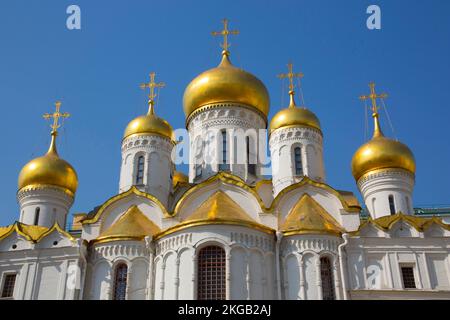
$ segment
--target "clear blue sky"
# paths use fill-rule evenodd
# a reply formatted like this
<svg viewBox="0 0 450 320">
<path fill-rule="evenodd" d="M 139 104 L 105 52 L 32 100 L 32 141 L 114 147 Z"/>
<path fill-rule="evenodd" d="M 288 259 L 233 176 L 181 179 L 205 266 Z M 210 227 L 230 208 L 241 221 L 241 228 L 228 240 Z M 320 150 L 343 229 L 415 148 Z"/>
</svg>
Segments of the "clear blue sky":
<svg viewBox="0 0 450 320">
<path fill-rule="evenodd" d="M 284 71 L 287 61 L 292 60 L 297 70 L 304 72 L 303 89 L 307 106 L 317 114 L 323 126 L 327 181 L 332 187 L 358 192 L 350 170 L 351 156 L 364 141 L 365 122 L 363 105 L 356 97 L 369 91 L 367 85 L 372 80 L 377 83 L 377 90 L 389 93 L 387 104 L 397 137 L 414 151 L 418 167 L 414 200 L 415 204 L 450 204 L 449 96 L 450 92 L 450 0 L 418 1 L 305 0 L 301 1 L 95 1 L 79 0 L 37 1 L 1 0 L 0 5 L 0 103 L 2 115 L 2 152 L 0 171 L 0 225 L 7 225 L 19 218 L 16 198 L 18 172 L 26 162 L 45 153 L 49 142 L 49 126 L 42 118 L 43 113 L 52 111 L 54 100 L 63 100 L 62 109 L 73 114 L 62 131 L 59 141 L 59 153 L 76 168 L 79 178 L 79 188 L 72 212 L 86 212 L 118 192 L 120 146 L 123 130 L 130 120 L 146 111 L 145 93 L 139 89 L 138 84 L 147 80 L 149 71 L 156 71 L 160 80 L 168 84 L 161 92 L 156 111 L 176 128 L 184 126 L 182 99 L 184 88 L 197 74 L 218 64 L 220 56 L 219 39 L 211 37 L 210 32 L 221 28 L 220 19 L 229 17 L 231 26 L 242 33 L 232 39 L 232 62 L 255 74 L 266 84 L 271 96 L 271 117 L 282 105 L 281 84 L 275 75 Z M 366 28 L 366 8 L 371 4 L 379 4 L 382 10 L 382 31 L 371 31 Z M 82 12 L 82 31 L 66 30 L 66 7 L 71 4 L 80 5 Z M 384 131 L 391 135 L 387 122 L 383 119 Z"/>
</svg>

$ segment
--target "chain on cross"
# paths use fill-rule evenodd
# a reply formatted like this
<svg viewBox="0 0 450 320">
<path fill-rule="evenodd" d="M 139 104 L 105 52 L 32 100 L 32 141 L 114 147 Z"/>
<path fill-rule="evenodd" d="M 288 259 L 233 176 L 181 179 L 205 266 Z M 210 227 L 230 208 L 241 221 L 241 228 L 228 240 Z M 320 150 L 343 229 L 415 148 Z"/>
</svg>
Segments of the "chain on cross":
<svg viewBox="0 0 450 320">
<path fill-rule="evenodd" d="M 231 35 L 238 35 L 240 31 L 236 30 L 229 30 L 228 27 L 228 21 L 227 19 L 223 19 L 222 22 L 224 26 L 223 30 L 221 31 L 216 32 L 212 32 L 212 35 L 215 36 L 223 36 L 223 44 L 221 45 L 222 49 L 223 47 L 224 53 L 228 53 L 228 49 L 230 46 L 229 42 L 228 41 L 228 36 Z"/>
<path fill-rule="evenodd" d="M 52 134 L 57 134 L 58 127 L 59 128 L 60 128 L 62 124 L 58 123 L 60 118 L 64 119 L 69 117 L 71 115 L 67 112 L 61 113 L 60 110 L 61 103 L 62 102 L 58 101 L 55 104 L 55 112 L 51 114 L 47 113 L 43 115 L 43 118 L 49 120 L 47 119 L 53 118 L 53 122 L 50 126 L 52 129 Z"/>
</svg>

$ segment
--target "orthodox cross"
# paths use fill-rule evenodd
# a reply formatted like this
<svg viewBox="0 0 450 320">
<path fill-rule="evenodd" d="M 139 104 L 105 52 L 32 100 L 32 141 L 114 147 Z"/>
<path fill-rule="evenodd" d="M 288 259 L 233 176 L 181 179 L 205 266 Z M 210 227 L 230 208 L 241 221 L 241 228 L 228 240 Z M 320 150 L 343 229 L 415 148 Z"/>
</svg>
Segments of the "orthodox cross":
<svg viewBox="0 0 450 320">
<path fill-rule="evenodd" d="M 61 123 L 60 125 L 59 120 L 61 117 L 62 119 L 67 118 L 71 115 L 70 114 L 66 112 L 62 113 L 60 111 L 61 102 L 57 101 L 55 104 L 55 112 L 51 114 L 47 113 L 43 115 L 44 119 L 48 119 L 53 118 L 53 122 L 50 126 L 52 129 L 52 136 L 53 134 L 57 135 L 57 129 L 61 127 Z"/>
<path fill-rule="evenodd" d="M 150 75 L 150 82 L 146 83 L 141 83 L 140 88 L 144 90 L 147 88 L 149 89 L 148 101 L 149 107 L 149 113 L 153 113 L 154 100 L 157 95 L 155 93 L 155 88 L 160 88 L 165 87 L 165 83 L 163 82 L 156 83 L 155 80 L 155 72 L 151 72 Z"/>
<path fill-rule="evenodd" d="M 293 65 L 294 64 L 290 63 L 286 66 L 288 66 L 288 73 L 278 75 L 278 78 L 283 79 L 288 78 L 289 80 L 289 88 L 290 92 L 294 92 L 294 84 L 293 79 L 296 78 L 301 78 L 305 75 L 302 73 L 294 73 L 293 70 Z"/>
<path fill-rule="evenodd" d="M 224 28 L 222 31 L 216 32 L 212 32 L 212 35 L 215 36 L 223 36 L 223 44 L 221 45 L 224 51 L 224 53 L 228 53 L 228 49 L 230 46 L 230 44 L 228 42 L 228 36 L 231 35 L 238 35 L 240 31 L 236 30 L 228 30 L 228 21 L 227 19 L 223 19 L 222 22 L 224 26 Z"/>
<path fill-rule="evenodd" d="M 359 97 L 362 100 L 366 100 L 370 99 L 372 102 L 372 111 L 374 115 L 377 114 L 378 114 L 378 107 L 376 103 L 376 99 L 378 98 L 380 99 L 387 98 L 387 94 L 383 93 L 384 94 L 376 94 L 375 89 L 375 83 L 373 82 L 372 82 L 369 84 L 370 90 L 371 91 L 369 95 L 363 95 Z"/>
</svg>

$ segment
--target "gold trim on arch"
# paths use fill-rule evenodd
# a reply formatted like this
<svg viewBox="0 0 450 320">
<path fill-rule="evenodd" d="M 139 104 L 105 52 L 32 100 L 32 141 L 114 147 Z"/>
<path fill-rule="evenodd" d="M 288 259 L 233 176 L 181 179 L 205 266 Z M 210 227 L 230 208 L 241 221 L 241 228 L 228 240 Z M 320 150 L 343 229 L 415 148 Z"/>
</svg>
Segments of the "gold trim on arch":
<svg viewBox="0 0 450 320">
<path fill-rule="evenodd" d="M 441 218 L 434 216 L 430 218 L 410 215 L 406 215 L 401 212 L 398 213 L 390 216 L 386 216 L 375 219 L 370 218 L 359 226 L 358 230 L 350 233 L 350 235 L 357 236 L 359 235 L 363 228 L 367 227 L 369 225 L 373 225 L 378 229 L 382 231 L 386 232 L 392 229 L 395 224 L 400 221 L 405 222 L 414 228 L 417 232 L 423 232 L 427 229 L 434 224 L 440 225 L 443 229 L 450 231 L 450 225 L 443 222 Z"/>
<path fill-rule="evenodd" d="M 285 188 L 278 194 L 271 204 L 270 209 L 273 210 L 283 196 L 287 193 L 304 185 L 308 184 L 324 190 L 328 191 L 337 197 L 340 201 L 344 209 L 349 212 L 360 212 L 361 208 L 360 206 L 349 206 L 342 195 L 339 192 L 328 185 L 327 184 L 315 181 L 306 176 L 305 175 L 300 182 L 296 183 Z"/>
<path fill-rule="evenodd" d="M 156 235 L 153 239 L 158 240 L 167 235 L 192 227 L 207 225 L 233 225 L 246 227 L 261 231 L 268 234 L 275 234 L 275 230 L 265 226 L 257 223 L 247 222 L 243 222 L 242 220 L 220 219 L 208 221 L 198 221 L 183 223 L 178 224 L 167 229 Z"/>
<path fill-rule="evenodd" d="M 314 186 L 321 189 L 326 190 L 336 196 L 340 201 L 344 209 L 349 212 L 360 212 L 361 208 L 360 206 L 349 206 L 342 195 L 336 190 L 324 183 L 314 181 L 306 176 L 299 182 L 289 186 L 282 190 L 272 202 L 270 206 L 266 207 L 262 199 L 257 191 L 261 184 L 269 182 L 271 180 L 264 180 L 260 181 L 254 186 L 250 186 L 238 176 L 224 172 L 220 172 L 206 180 L 195 185 L 184 193 L 177 202 L 173 210 L 170 213 L 165 206 L 155 197 L 145 192 L 140 191 L 133 185 L 128 191 L 112 197 L 106 201 L 92 217 L 86 217 L 82 222 L 83 225 L 97 222 L 103 213 L 111 204 L 124 198 L 132 194 L 146 198 L 156 203 L 161 208 L 165 218 L 175 217 L 178 213 L 182 205 L 187 198 L 198 190 L 219 180 L 225 183 L 237 186 L 253 194 L 259 205 L 263 214 L 264 213 L 273 214 L 274 209 L 278 204 L 280 200 L 285 194 L 306 184 Z"/>
<path fill-rule="evenodd" d="M 229 173 L 224 172 L 220 172 L 215 175 L 200 183 L 195 185 L 184 193 L 177 202 L 172 213 L 172 217 L 177 215 L 184 200 L 197 190 L 205 186 L 207 186 L 219 180 L 225 183 L 234 185 L 246 190 L 254 195 L 260 206 L 263 212 L 269 213 L 271 211 L 267 208 L 266 208 L 263 201 L 257 192 L 254 190 L 255 188 L 248 185 L 239 177 Z"/>
<path fill-rule="evenodd" d="M 157 198 L 152 195 L 145 192 L 139 191 L 134 185 L 128 190 L 118 195 L 116 195 L 107 200 L 92 217 L 87 217 L 80 222 L 83 224 L 91 224 L 97 222 L 102 215 L 105 210 L 112 204 L 119 200 L 123 199 L 132 194 L 142 197 L 146 198 L 156 203 L 160 208 L 162 210 L 165 217 L 171 217 L 171 216 L 165 207 Z"/>
<path fill-rule="evenodd" d="M 29 225 L 16 221 L 14 224 L 4 228 L 8 230 L 0 236 L 0 241 L 6 238 L 14 232 L 15 232 L 23 237 L 27 240 L 32 242 L 37 243 L 56 230 L 60 233 L 67 237 L 69 240 L 73 241 L 76 239 L 70 234 L 61 228 L 56 221 L 53 226 L 49 228 L 41 226 Z"/>
</svg>

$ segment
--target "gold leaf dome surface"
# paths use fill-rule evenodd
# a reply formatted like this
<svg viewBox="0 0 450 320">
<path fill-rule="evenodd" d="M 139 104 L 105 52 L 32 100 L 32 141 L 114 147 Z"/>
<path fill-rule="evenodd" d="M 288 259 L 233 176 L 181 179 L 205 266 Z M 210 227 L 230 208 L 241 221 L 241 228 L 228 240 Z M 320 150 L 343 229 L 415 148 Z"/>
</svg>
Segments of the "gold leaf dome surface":
<svg viewBox="0 0 450 320">
<path fill-rule="evenodd" d="M 140 116 L 132 120 L 127 126 L 124 133 L 124 139 L 132 135 L 137 134 L 155 134 L 163 136 L 172 139 L 173 137 L 173 130 L 170 124 L 165 120 L 157 116 L 154 113 L 150 112 L 148 114 Z"/>
<path fill-rule="evenodd" d="M 416 166 L 414 156 L 410 149 L 404 144 L 400 142 L 381 136 L 383 137 L 376 137 L 360 147 L 353 156 L 352 163 L 352 173 L 356 180 L 357 180 L 366 173 L 374 170 L 386 168 L 398 168 L 406 170 L 414 174 L 416 169 Z"/>
<path fill-rule="evenodd" d="M 305 107 L 289 106 L 290 107 L 281 110 L 273 117 L 270 123 L 270 133 L 278 129 L 283 127 L 294 126 L 306 126 L 321 130 L 320 122 L 316 115 L 311 111 Z"/>
<path fill-rule="evenodd" d="M 223 53 L 223 57 L 221 62 L 218 67 L 205 71 L 194 79 L 187 87 L 184 93 L 183 102 L 184 111 L 187 119 L 194 111 L 204 106 L 214 103 L 230 102 L 239 103 L 256 109 L 267 117 L 269 110 L 270 100 L 268 92 L 264 84 L 257 78 L 253 75 L 243 70 L 232 65 L 228 57 L 228 53 Z"/>
<path fill-rule="evenodd" d="M 55 136 L 52 136 L 52 141 L 49 150 L 44 156 L 36 158 L 27 163 L 22 169 L 19 175 L 18 182 L 18 186 L 19 190 L 32 185 L 50 185 L 60 187 L 69 191 L 74 194 L 76 191 L 78 184 L 78 178 L 75 169 L 66 161 L 60 158 L 56 150 L 55 140 Z"/>
<path fill-rule="evenodd" d="M 416 166 L 414 155 L 408 146 L 398 141 L 385 137 L 380 129 L 378 119 L 378 114 L 374 114 L 374 118 L 375 126 L 373 138 L 358 149 L 353 156 L 351 166 L 353 176 L 357 181 L 365 174 L 374 170 L 381 169 L 396 168 L 403 169 L 412 173 L 415 174 Z"/>
</svg>

